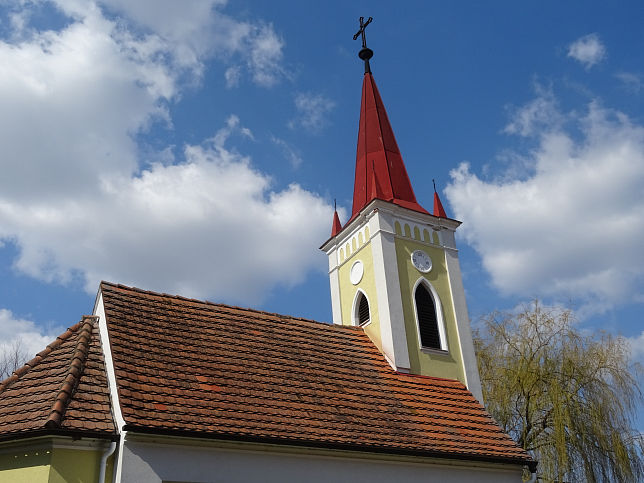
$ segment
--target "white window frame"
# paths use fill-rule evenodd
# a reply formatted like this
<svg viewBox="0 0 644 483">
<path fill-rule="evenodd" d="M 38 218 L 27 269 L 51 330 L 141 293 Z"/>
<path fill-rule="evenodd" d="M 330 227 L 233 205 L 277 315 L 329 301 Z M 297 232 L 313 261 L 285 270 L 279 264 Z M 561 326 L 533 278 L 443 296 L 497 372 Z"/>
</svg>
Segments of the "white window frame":
<svg viewBox="0 0 644 483">
<path fill-rule="evenodd" d="M 447 341 L 444 317 L 443 313 L 442 304 L 438 295 L 432 284 L 424 277 L 420 277 L 413 286 L 412 297 L 417 333 L 419 348 L 424 352 L 433 352 L 448 353 L 449 351 Z M 440 342 L 440 349 L 423 346 L 420 333 L 420 327 L 418 313 L 416 303 L 416 290 L 420 284 L 424 284 L 428 290 L 433 299 L 435 310 Z"/>
</svg>

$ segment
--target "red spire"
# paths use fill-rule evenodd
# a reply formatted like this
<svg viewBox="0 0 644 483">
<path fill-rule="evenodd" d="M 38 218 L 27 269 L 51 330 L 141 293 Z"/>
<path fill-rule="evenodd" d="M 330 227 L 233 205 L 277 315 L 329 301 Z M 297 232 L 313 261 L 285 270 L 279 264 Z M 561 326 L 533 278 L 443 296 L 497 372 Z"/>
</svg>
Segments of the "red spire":
<svg viewBox="0 0 644 483">
<path fill-rule="evenodd" d="M 369 171 L 368 178 L 370 181 L 370 187 L 368 197 L 368 199 L 387 199 L 384 194 L 380 183 L 378 177 L 375 167 L 375 162 L 372 161 L 371 166 L 371 170 Z"/>
<path fill-rule="evenodd" d="M 341 230 L 342 228 L 337 211 L 335 209 L 334 214 L 332 228 L 331 238 L 335 237 Z"/>
<path fill-rule="evenodd" d="M 381 98 L 371 72 L 367 72 L 364 76 L 358 138 L 352 218 L 356 216 L 369 202 L 376 198 L 391 202 L 412 210 L 427 213 L 417 202 Z"/>
</svg>

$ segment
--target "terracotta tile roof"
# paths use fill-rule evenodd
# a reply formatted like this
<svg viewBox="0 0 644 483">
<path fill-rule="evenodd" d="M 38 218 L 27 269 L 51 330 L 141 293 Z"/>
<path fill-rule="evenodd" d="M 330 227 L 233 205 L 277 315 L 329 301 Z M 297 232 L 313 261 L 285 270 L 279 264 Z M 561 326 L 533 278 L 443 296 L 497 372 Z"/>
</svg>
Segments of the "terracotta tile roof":
<svg viewBox="0 0 644 483">
<path fill-rule="evenodd" d="M 397 373 L 393 371 L 361 328 L 331 325 L 308 320 L 160 294 L 103 282 L 101 286 L 122 412 L 128 430 L 320 446 L 532 464 L 530 457 L 503 432 L 466 388 L 459 381 Z"/>
<path fill-rule="evenodd" d="M 107 381 L 102 351 L 100 345 L 97 317 L 85 316 L 80 322 L 71 327 L 10 377 L 0 383 L 0 439 L 28 436 L 35 433 L 55 432 L 59 434 L 67 432 L 109 436 L 115 433 L 115 427 L 112 419 Z"/>
</svg>

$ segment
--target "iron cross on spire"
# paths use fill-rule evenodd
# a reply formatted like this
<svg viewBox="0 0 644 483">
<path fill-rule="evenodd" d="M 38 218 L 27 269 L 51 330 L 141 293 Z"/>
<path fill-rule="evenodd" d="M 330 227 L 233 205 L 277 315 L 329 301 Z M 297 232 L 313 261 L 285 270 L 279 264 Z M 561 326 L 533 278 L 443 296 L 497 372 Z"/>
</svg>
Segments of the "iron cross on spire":
<svg viewBox="0 0 644 483">
<path fill-rule="evenodd" d="M 360 28 L 353 38 L 355 41 L 360 35 L 362 39 L 362 48 L 359 53 L 359 58 L 365 62 L 365 73 L 371 73 L 370 69 L 369 60 L 373 55 L 373 51 L 366 46 L 366 42 L 365 31 L 366 27 L 372 22 L 373 18 L 369 17 L 365 23 L 364 21 L 364 17 L 359 17 L 360 24 Z"/>
</svg>

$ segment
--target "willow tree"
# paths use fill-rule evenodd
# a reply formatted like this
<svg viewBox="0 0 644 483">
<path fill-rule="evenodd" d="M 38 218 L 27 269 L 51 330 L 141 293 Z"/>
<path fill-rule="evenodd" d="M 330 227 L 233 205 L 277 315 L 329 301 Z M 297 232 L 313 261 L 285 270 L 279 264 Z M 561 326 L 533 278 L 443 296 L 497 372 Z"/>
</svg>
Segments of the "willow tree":
<svg viewBox="0 0 644 483">
<path fill-rule="evenodd" d="M 638 382 L 640 367 L 630 361 L 630 349 L 626 340 L 602 332 L 594 335 L 585 335 L 574 326 L 570 310 L 546 309 L 536 301 L 517 313 L 495 313 L 484 319 L 484 326 L 475 333 L 475 340 L 484 398 L 488 411 L 513 438 L 539 461 L 538 474 L 543 481 L 642 481 L 644 477 L 642 436 L 634 429 L 634 418 L 637 406 L 643 401 Z"/>
<path fill-rule="evenodd" d="M 19 339 L 10 344 L 0 348 L 0 381 L 10 377 L 13 372 L 22 366 L 27 362 L 27 355 L 20 340 Z"/>
</svg>

